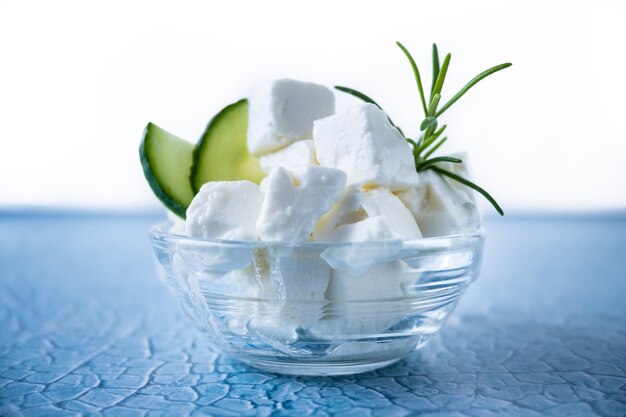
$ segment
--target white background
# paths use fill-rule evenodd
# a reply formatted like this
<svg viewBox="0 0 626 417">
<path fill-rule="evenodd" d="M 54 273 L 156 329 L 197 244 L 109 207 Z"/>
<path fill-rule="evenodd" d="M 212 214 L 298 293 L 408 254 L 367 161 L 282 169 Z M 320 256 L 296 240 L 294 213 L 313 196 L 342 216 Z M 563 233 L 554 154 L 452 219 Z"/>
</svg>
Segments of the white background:
<svg viewBox="0 0 626 417">
<path fill-rule="evenodd" d="M 441 52 L 453 52 L 443 101 L 479 72 L 500 62 L 512 61 L 514 66 L 485 80 L 450 109 L 441 121 L 449 124 L 447 151 L 468 149 L 475 180 L 493 193 L 507 211 L 576 211 L 626 208 L 626 1 L 532 1 L 516 2 L 484 1 L 408 2 L 392 1 L 240 2 L 137 1 L 133 2 L 0 1 L 0 206 L 45 206 L 120 209 L 141 209 L 158 206 L 143 177 L 137 151 L 143 128 L 148 121 L 195 142 L 212 115 L 227 104 L 249 94 L 260 80 L 283 77 L 351 86 L 372 95 L 406 131 L 415 132 L 422 116 L 410 68 L 394 42 L 400 39 L 413 53 L 429 86 L 431 42 L 438 42 Z M 354 101 L 341 95 L 337 106 L 344 107 Z"/>
</svg>

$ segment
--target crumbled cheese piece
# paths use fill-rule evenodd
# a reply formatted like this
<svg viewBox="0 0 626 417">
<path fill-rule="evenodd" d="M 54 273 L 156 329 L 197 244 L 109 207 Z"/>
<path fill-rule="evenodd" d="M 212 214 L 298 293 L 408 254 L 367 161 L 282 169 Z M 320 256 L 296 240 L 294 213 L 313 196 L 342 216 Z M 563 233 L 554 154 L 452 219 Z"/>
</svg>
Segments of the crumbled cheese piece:
<svg viewBox="0 0 626 417">
<path fill-rule="evenodd" d="M 384 331 L 406 316 L 408 307 L 398 300 L 405 295 L 406 286 L 411 285 L 416 276 L 414 271 L 401 261 L 396 261 L 375 266 L 365 273 L 353 273 L 349 271 L 333 270 L 326 295 L 329 301 L 326 309 L 327 313 L 310 331 L 315 336 L 327 339 L 332 339 L 342 336 L 355 336 L 380 332 Z"/>
<path fill-rule="evenodd" d="M 258 90 L 249 100 L 249 116 L 247 138 L 249 152 L 256 156 L 275 151 L 297 141 L 312 138 L 313 122 L 318 119 L 332 115 L 335 109 L 335 101 L 333 92 L 325 87 L 317 84 L 287 79 L 280 79 L 271 81 Z"/>
<path fill-rule="evenodd" d="M 420 174 L 420 183 L 418 187 L 397 193 L 400 199 L 411 212 L 425 237 L 444 236 L 470 232 L 479 228 L 480 222 L 480 216 L 477 208 L 472 198 L 463 190 L 453 187 L 447 179 L 432 171 L 428 170 Z"/>
<path fill-rule="evenodd" d="M 394 191 L 417 185 L 418 181 L 414 158 L 407 142 L 395 127 L 390 123 L 387 115 L 373 104 L 367 103 L 352 107 L 344 112 L 315 121 L 313 135 L 318 160 L 321 165 L 340 169 L 346 172 L 348 177 L 348 185 L 389 187 Z"/>
<path fill-rule="evenodd" d="M 271 249 L 265 258 L 260 263 L 257 255 L 257 274 L 262 284 L 262 292 L 265 302 L 251 322 L 251 328 L 259 334 L 267 338 L 290 341 L 294 341 L 297 337 L 297 329 L 307 329 L 315 324 L 324 314 L 323 308 L 328 304 L 325 296 L 330 277 L 331 269 L 325 261 L 319 258 L 319 253 L 296 249 L 289 251 L 281 248 L 275 251 Z"/>
<path fill-rule="evenodd" d="M 190 236 L 214 239 L 251 241 L 258 240 L 256 229 L 256 224 L 259 214 L 263 197 L 259 187 L 250 181 L 218 181 L 204 184 L 187 209 L 185 231 Z"/>
<path fill-rule="evenodd" d="M 330 209 L 340 196 L 345 187 L 346 177 L 345 173 L 336 169 L 312 165 L 295 167 L 292 172 L 280 167 L 272 171 L 264 185 L 265 195 L 257 223 L 257 229 L 261 240 L 295 242 L 307 240 L 320 216 Z"/>
<path fill-rule="evenodd" d="M 382 188 L 370 190 L 363 190 L 356 188 L 349 188 L 339 202 L 327 213 L 320 219 L 314 230 L 313 236 L 315 241 L 334 242 L 381 240 L 392 240 L 397 239 L 404 240 L 421 238 L 421 232 L 412 214 L 402 203 L 399 198 L 386 189 Z"/>
</svg>

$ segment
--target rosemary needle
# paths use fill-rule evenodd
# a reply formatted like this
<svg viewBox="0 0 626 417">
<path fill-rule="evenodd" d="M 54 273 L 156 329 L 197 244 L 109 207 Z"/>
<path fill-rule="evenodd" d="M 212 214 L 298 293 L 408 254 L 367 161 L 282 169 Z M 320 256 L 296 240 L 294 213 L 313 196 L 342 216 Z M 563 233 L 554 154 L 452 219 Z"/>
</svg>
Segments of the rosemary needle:
<svg viewBox="0 0 626 417">
<path fill-rule="evenodd" d="M 412 56 L 409 51 L 405 48 L 403 44 L 399 42 L 395 42 L 398 46 L 403 52 L 409 61 L 412 68 L 418 89 L 421 101 L 422 106 L 424 111 L 424 114 L 427 115 L 427 110 L 425 98 L 419 70 Z"/>
<path fill-rule="evenodd" d="M 440 65 L 437 45 L 433 42 L 432 53 L 433 69 L 432 78 L 431 91 L 430 96 L 432 100 L 432 98 L 434 94 L 434 90 L 436 81 L 437 80 L 440 69 Z"/>
</svg>

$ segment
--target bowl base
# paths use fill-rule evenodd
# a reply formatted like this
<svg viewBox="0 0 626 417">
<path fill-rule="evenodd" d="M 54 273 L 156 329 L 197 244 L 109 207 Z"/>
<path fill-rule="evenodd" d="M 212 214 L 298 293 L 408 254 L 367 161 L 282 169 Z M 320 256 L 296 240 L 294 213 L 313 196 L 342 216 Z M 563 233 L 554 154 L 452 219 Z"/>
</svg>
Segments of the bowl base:
<svg viewBox="0 0 626 417">
<path fill-rule="evenodd" d="M 242 362 L 250 366 L 267 372 L 281 374 L 297 376 L 333 376 L 357 374 L 375 370 L 393 364 L 402 358 L 394 358 L 394 359 L 379 361 L 354 361 L 332 362 L 316 362 L 312 363 L 257 360 L 238 359 Z"/>
</svg>

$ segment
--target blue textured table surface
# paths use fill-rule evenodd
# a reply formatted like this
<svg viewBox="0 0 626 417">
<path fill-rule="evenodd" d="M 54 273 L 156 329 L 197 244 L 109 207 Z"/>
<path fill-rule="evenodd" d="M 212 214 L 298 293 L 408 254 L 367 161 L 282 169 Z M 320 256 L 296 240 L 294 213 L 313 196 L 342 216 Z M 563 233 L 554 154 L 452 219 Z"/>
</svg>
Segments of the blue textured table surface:
<svg viewBox="0 0 626 417">
<path fill-rule="evenodd" d="M 467 293 L 443 330 L 426 348 L 389 367 L 361 375 L 332 378 L 296 378 L 262 373 L 212 351 L 182 313 L 173 297 L 157 278 L 146 230 L 159 219 L 154 216 L 91 216 L 0 213 L 0 416 L 27 415 L 182 416 L 193 415 L 238 416 L 256 415 L 305 416 L 401 416 L 405 415 L 476 416 L 506 415 L 519 416 L 626 416 L 626 217 L 556 218 L 510 218 L 487 220 L 488 239 L 482 275 Z"/>
</svg>

